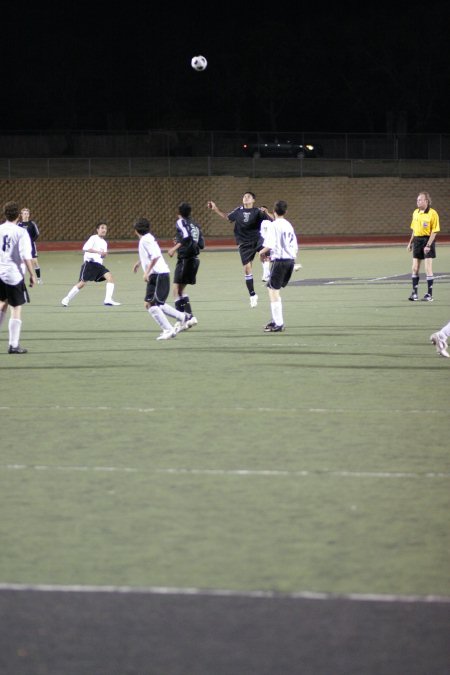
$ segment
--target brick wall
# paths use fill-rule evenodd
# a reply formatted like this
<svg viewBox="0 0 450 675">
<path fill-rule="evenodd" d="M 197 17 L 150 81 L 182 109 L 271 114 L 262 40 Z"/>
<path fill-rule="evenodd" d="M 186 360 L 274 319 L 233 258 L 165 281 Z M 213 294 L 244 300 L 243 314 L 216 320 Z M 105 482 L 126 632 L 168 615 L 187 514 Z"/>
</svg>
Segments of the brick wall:
<svg viewBox="0 0 450 675">
<path fill-rule="evenodd" d="M 102 178 L 20 179 L 0 181 L 1 205 L 10 200 L 17 200 L 21 206 L 29 206 L 41 229 L 41 241 L 60 241 L 83 240 L 92 232 L 96 223 L 103 218 L 109 223 L 108 239 L 134 239 L 132 225 L 137 216 L 146 216 L 152 223 L 154 232 L 160 237 L 172 237 L 179 201 L 186 200 L 192 204 L 194 217 L 201 223 L 207 237 L 231 236 L 232 226 L 206 208 L 207 201 L 212 198 L 225 213 L 240 204 L 242 195 L 247 190 L 255 191 L 258 205 L 272 206 L 277 199 L 284 199 L 288 202 L 290 218 L 300 236 L 408 235 L 411 216 L 419 190 L 427 190 L 431 194 L 434 206 L 439 214 L 443 233 L 450 233 L 450 179 L 354 178 L 341 177 L 313 178 L 265 178 L 253 179 L 225 176 L 219 177 L 140 178 Z"/>
</svg>

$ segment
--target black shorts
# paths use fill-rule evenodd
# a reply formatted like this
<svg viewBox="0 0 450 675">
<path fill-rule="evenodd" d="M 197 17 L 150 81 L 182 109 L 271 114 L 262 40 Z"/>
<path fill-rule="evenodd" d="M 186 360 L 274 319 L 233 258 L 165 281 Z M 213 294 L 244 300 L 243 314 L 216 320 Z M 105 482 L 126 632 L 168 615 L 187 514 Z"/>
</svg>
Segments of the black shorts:
<svg viewBox="0 0 450 675">
<path fill-rule="evenodd" d="M 158 274 L 151 274 L 147 283 L 145 301 L 153 305 L 164 305 L 169 295 L 170 289 L 170 277 L 169 273 L 162 273 Z"/>
<path fill-rule="evenodd" d="M 174 274 L 174 283 L 179 284 L 186 284 L 195 285 L 197 272 L 201 261 L 196 257 L 192 257 L 190 258 L 179 258 L 178 257 Z"/>
<path fill-rule="evenodd" d="M 435 240 L 432 243 L 429 252 L 425 255 L 424 249 L 429 239 L 429 236 L 424 236 L 420 237 L 414 237 L 413 242 L 413 258 L 421 260 L 428 258 L 436 258 Z"/>
<path fill-rule="evenodd" d="M 256 240 L 239 244 L 239 252 L 241 259 L 242 264 L 245 265 L 253 261 L 256 255 L 263 247 L 263 241 L 261 237 Z"/>
<path fill-rule="evenodd" d="M 4 302 L 8 302 L 9 306 L 14 307 L 29 303 L 30 301 L 29 295 L 24 280 L 23 280 L 16 285 L 11 285 L 7 284 L 0 279 L 0 301 Z"/>
<path fill-rule="evenodd" d="M 283 288 L 287 285 L 292 275 L 294 264 L 294 259 L 279 259 L 272 262 L 271 266 L 269 279 L 267 283 L 267 287 L 276 290 Z"/>
<path fill-rule="evenodd" d="M 90 282 L 88 281 L 101 282 L 105 280 L 104 275 L 110 271 L 101 264 L 96 262 L 88 261 L 84 262 L 81 268 L 79 277 L 79 281 Z"/>
</svg>

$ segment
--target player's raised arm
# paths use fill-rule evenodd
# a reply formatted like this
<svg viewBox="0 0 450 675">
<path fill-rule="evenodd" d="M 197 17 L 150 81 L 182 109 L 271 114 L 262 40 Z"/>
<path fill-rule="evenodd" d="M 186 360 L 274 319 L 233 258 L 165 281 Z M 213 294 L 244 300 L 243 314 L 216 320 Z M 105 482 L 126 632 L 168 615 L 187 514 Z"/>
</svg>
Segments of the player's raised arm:
<svg viewBox="0 0 450 675">
<path fill-rule="evenodd" d="M 221 217 L 226 220 L 228 220 L 228 215 L 222 211 L 218 208 L 215 202 L 210 200 L 207 204 L 208 208 L 215 212 L 216 213 Z"/>
</svg>

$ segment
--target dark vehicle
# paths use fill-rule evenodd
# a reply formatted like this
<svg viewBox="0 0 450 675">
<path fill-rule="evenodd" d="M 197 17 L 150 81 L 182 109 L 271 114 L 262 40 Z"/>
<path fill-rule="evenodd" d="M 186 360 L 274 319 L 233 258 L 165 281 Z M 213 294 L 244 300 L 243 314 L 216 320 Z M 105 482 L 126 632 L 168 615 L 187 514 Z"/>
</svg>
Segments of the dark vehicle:
<svg viewBox="0 0 450 675">
<path fill-rule="evenodd" d="M 321 156 L 322 152 L 321 148 L 317 144 L 307 143 L 301 143 L 291 139 L 267 138 L 260 137 L 256 140 L 247 142 L 242 145 L 242 150 L 245 155 L 257 158 L 262 157 L 291 157 L 303 159 L 304 158 L 312 158 Z"/>
</svg>

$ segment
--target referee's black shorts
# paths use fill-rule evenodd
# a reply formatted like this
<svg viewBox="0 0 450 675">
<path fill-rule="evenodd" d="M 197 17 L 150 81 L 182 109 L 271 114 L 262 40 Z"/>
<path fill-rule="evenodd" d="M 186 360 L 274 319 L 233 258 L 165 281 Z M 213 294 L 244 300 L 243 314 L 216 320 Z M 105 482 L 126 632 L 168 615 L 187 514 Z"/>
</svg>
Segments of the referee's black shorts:
<svg viewBox="0 0 450 675">
<path fill-rule="evenodd" d="M 417 259 L 422 260 L 426 258 L 436 258 L 435 240 L 432 243 L 429 252 L 425 254 L 424 250 L 428 242 L 430 236 L 422 236 L 420 237 L 414 237 L 413 242 L 413 258 Z"/>
</svg>

